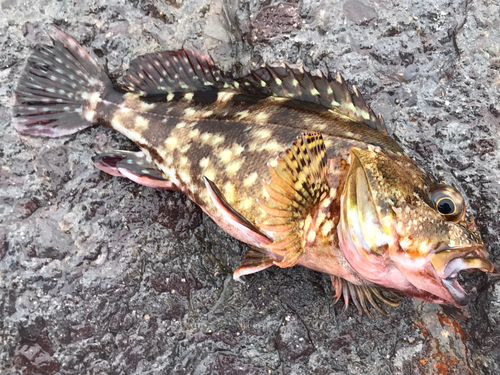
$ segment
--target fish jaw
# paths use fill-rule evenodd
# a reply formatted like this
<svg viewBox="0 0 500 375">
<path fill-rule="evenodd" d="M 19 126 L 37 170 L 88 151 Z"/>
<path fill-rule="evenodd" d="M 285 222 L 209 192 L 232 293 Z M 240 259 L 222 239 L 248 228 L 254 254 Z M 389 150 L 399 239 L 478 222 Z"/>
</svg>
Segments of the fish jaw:
<svg viewBox="0 0 500 375">
<path fill-rule="evenodd" d="M 357 273 L 367 280 L 383 287 L 398 290 L 414 298 L 433 303 L 454 305 L 460 308 L 468 304 L 468 296 L 457 281 L 457 275 L 462 270 L 479 269 L 485 272 L 495 272 L 493 265 L 489 260 L 480 236 L 472 222 L 464 222 L 465 213 L 458 215 L 459 221 L 455 222 L 449 220 L 432 206 L 430 197 L 435 186 L 411 160 L 405 161 L 399 156 L 393 156 L 380 150 L 363 150 L 352 148 L 351 153 L 351 165 L 341 199 L 340 220 L 337 230 L 341 249 L 349 263 Z"/>
</svg>

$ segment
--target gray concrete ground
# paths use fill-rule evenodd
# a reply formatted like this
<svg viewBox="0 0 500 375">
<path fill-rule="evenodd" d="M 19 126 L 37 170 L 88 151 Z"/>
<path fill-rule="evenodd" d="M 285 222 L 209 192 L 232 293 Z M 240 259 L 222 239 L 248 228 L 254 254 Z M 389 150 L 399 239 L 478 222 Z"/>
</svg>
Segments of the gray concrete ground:
<svg viewBox="0 0 500 375">
<path fill-rule="evenodd" d="M 383 114 L 393 136 L 427 170 L 463 191 L 493 259 L 500 255 L 499 195 L 500 169 L 498 146 L 500 123 L 500 9 L 498 1 L 322 0 L 291 1 L 280 5 L 274 1 L 196 0 L 37 1 L 5 0 L 0 1 L 0 317 L 0 373 L 5 374 L 385 374 L 500 374 L 500 290 L 494 277 L 477 272 L 463 277 L 462 283 L 471 293 L 472 304 L 463 310 L 405 299 L 386 316 L 360 317 L 352 306 L 343 314 L 341 304 L 333 306 L 329 277 L 300 267 L 284 270 L 273 268 L 250 277 L 245 286 L 233 281 L 231 275 L 244 256 L 245 246 L 225 234 L 182 194 L 155 190 L 98 172 L 90 158 L 105 149 L 134 149 L 130 141 L 108 129 L 95 127 L 66 138 L 44 139 L 19 135 L 10 124 L 14 85 L 35 42 L 48 40 L 44 32 L 55 25 L 72 35 L 113 74 L 127 67 L 131 59 L 147 52 L 191 46 L 207 49 L 221 67 L 244 66 L 260 55 L 267 63 L 300 62 L 309 70 L 341 71 L 350 84 L 355 84 L 375 110 Z"/>
</svg>

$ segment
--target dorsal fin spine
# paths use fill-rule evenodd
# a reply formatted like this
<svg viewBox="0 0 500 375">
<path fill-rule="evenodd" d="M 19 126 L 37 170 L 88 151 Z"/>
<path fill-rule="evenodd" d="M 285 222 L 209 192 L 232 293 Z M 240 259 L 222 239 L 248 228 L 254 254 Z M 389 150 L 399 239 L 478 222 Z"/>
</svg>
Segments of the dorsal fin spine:
<svg viewBox="0 0 500 375">
<path fill-rule="evenodd" d="M 228 90 L 232 89 L 244 93 L 293 99 L 318 104 L 352 120 L 365 123 L 374 129 L 387 133 L 383 122 L 366 103 L 355 85 L 352 89 L 352 95 L 343 77 L 338 73 L 335 79 L 327 79 L 319 70 L 317 75 L 313 75 L 304 71 L 303 67 L 293 68 L 285 64 L 278 66 L 269 66 L 265 64 L 251 71 L 244 78 L 233 78 L 220 72 L 208 55 L 195 51 L 182 50 L 175 52 L 165 52 L 149 54 L 139 57 L 131 62 L 131 67 L 123 78 L 126 89 L 145 97 L 170 94 L 180 92 L 216 90 Z"/>
</svg>

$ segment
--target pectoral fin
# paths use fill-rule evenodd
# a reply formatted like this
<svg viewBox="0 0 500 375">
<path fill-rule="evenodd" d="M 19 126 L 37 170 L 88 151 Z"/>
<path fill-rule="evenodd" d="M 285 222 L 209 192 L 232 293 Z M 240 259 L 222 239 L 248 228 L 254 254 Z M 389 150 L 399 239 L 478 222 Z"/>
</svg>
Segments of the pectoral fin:
<svg viewBox="0 0 500 375">
<path fill-rule="evenodd" d="M 259 202 L 262 208 L 268 215 L 268 220 L 258 226 L 262 229 L 277 233 L 273 243 L 264 247 L 284 257 L 283 261 L 274 263 L 281 267 L 292 267 L 297 263 L 304 252 L 307 244 L 313 242 L 315 237 L 314 229 L 309 231 L 314 220 L 314 215 L 322 201 L 330 195 L 330 189 L 327 182 L 327 160 L 326 151 L 321 133 L 303 134 L 294 142 L 292 146 L 278 157 L 275 163 L 269 164 L 269 169 L 272 179 L 270 183 L 262 182 L 270 198 L 266 204 Z"/>
<path fill-rule="evenodd" d="M 95 166 L 100 170 L 114 176 L 120 176 L 125 177 L 137 183 L 148 187 L 165 189 L 170 190 L 179 190 L 173 183 L 163 177 L 162 174 L 152 162 L 148 161 L 143 152 L 117 151 L 110 153 L 104 153 L 97 156 L 93 159 Z"/>
</svg>

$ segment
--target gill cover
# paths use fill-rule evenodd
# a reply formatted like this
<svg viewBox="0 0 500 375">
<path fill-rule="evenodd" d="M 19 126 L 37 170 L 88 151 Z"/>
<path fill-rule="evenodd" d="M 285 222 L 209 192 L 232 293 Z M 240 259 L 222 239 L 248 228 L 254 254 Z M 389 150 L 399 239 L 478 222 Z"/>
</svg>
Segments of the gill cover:
<svg viewBox="0 0 500 375">
<path fill-rule="evenodd" d="M 341 198 L 341 205 L 340 220 L 337 229 L 341 249 L 351 266 L 365 279 L 381 286 L 402 290 L 397 286 L 408 283 L 398 269 L 390 264 L 389 249 L 397 246 L 397 235 L 394 229 L 394 215 L 390 205 L 386 204 L 377 206 L 375 202 L 379 199 L 380 190 L 372 188 L 363 165 L 367 158 L 373 151 L 352 148 L 350 154 L 351 163 L 346 182 Z"/>
</svg>

